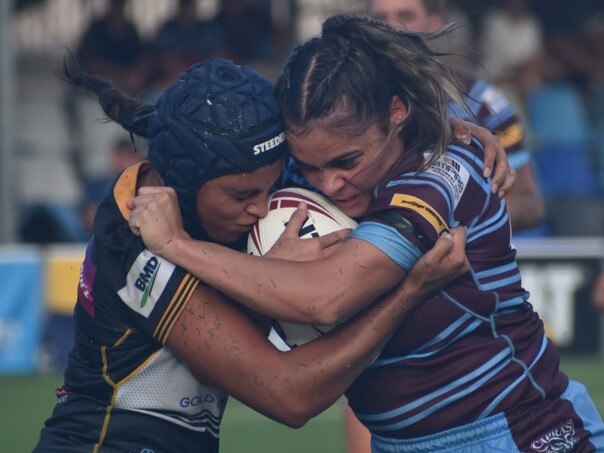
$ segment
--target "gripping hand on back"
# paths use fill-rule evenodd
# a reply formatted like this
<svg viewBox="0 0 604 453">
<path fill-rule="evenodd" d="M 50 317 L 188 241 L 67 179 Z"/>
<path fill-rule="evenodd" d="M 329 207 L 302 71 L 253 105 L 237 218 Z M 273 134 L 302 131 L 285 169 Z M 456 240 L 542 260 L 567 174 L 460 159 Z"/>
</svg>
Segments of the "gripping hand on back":
<svg viewBox="0 0 604 453">
<path fill-rule="evenodd" d="M 488 130 L 468 121 L 452 118 L 451 121 L 452 130 L 455 137 L 466 144 L 469 144 L 473 135 L 477 139 L 484 145 L 484 177 L 492 177 L 492 192 L 497 194 L 501 199 L 510 190 L 515 180 L 515 170 L 509 164 L 506 153 L 501 143 L 497 137 Z"/>
<path fill-rule="evenodd" d="M 426 296 L 444 287 L 456 278 L 468 271 L 470 268 L 469 262 L 465 253 L 466 235 L 465 228 L 460 227 L 451 229 L 450 233 L 446 232 L 438 239 L 433 248 L 428 251 L 412 268 L 410 272 L 403 281 L 403 285 L 411 285 L 416 289 L 418 294 Z"/>
<path fill-rule="evenodd" d="M 162 249 L 174 239 L 189 238 L 184 228 L 175 190 L 168 187 L 141 187 L 137 196 L 127 201 L 127 206 L 131 211 L 129 226 L 134 234 L 141 236 L 147 248 L 155 254 L 160 254 Z"/>
</svg>

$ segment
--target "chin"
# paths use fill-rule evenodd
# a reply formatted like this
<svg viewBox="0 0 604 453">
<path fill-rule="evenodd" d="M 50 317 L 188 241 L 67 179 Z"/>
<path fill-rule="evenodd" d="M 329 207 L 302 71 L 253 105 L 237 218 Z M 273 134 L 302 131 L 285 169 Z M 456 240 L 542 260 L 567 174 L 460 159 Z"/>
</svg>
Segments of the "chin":
<svg viewBox="0 0 604 453">
<path fill-rule="evenodd" d="M 352 206 L 337 206 L 343 213 L 352 218 L 357 218 L 361 217 L 367 213 L 369 209 L 371 201 L 371 197 L 361 199 L 356 203 Z"/>
</svg>

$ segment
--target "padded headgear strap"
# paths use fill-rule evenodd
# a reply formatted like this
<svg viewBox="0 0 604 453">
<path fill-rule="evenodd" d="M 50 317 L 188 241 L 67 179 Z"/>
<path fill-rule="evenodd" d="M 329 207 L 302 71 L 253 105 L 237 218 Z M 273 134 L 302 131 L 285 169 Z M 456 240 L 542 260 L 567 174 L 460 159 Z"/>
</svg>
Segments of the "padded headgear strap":
<svg viewBox="0 0 604 453">
<path fill-rule="evenodd" d="M 196 206 L 196 194 L 201 185 L 211 179 L 228 174 L 249 172 L 273 162 L 285 154 L 286 148 L 283 124 L 279 106 L 272 87 L 269 82 L 249 68 L 239 66 L 227 60 L 209 60 L 195 65 L 179 76 L 178 80 L 166 90 L 156 103 L 157 112 L 150 121 L 148 156 L 162 177 L 165 184 L 174 188 L 177 194 L 187 232 L 195 237 L 202 237 Z"/>
</svg>

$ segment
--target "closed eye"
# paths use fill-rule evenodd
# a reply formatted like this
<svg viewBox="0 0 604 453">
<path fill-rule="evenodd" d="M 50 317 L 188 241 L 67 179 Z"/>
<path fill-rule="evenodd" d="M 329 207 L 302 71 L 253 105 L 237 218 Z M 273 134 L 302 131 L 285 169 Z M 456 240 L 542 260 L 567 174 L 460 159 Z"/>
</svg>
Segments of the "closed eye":
<svg viewBox="0 0 604 453">
<path fill-rule="evenodd" d="M 360 158 L 363 154 L 362 151 L 354 151 L 341 156 L 340 156 L 330 161 L 325 165 L 328 167 L 335 168 L 344 170 L 353 168 L 357 165 Z M 306 174 L 314 172 L 320 171 L 320 168 L 303 162 L 299 160 L 294 158 L 294 160 L 300 170 Z"/>
<path fill-rule="evenodd" d="M 331 164 L 332 167 L 343 169 L 349 169 L 354 167 L 357 163 L 358 159 L 356 157 L 354 158 L 349 158 L 333 161 Z"/>
<path fill-rule="evenodd" d="M 239 201 L 244 201 L 254 196 L 259 192 L 255 190 L 246 190 L 244 191 L 237 191 L 232 193 L 233 198 L 234 198 Z"/>
</svg>

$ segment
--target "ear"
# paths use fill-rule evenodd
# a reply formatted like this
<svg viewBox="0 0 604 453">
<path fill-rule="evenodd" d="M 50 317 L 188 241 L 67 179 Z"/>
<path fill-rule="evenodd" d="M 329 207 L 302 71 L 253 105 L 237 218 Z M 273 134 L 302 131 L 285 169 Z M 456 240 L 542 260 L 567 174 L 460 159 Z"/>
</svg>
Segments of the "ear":
<svg viewBox="0 0 604 453">
<path fill-rule="evenodd" d="M 407 118 L 409 113 L 407 106 L 403 103 L 399 96 L 393 96 L 391 101 L 390 108 L 390 124 L 392 128 L 397 128 L 403 125 Z"/>
</svg>

